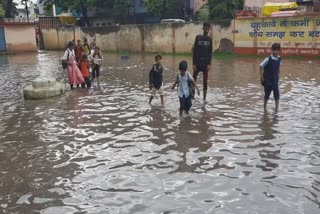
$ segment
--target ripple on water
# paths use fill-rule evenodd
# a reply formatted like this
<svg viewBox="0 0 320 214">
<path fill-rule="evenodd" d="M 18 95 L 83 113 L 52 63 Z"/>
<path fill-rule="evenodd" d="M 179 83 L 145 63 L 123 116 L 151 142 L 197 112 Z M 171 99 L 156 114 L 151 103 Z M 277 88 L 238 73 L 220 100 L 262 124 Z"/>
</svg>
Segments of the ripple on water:
<svg viewBox="0 0 320 214">
<path fill-rule="evenodd" d="M 320 90 L 316 62 L 308 67 L 302 66 L 295 59 L 283 64 L 281 84 L 281 111 L 274 111 L 274 101 L 270 100 L 267 112 L 263 110 L 262 93 L 255 67 L 247 64 L 257 64 L 256 59 L 214 60 L 213 70 L 210 74 L 208 101 L 205 105 L 200 98 L 195 99 L 190 115 L 179 119 L 177 94 L 169 90 L 179 58 L 164 57 L 163 63 L 168 67 L 164 76 L 166 107 L 160 107 L 160 99 L 156 97 L 152 106 L 148 105 L 147 77 L 152 58 L 134 56 L 127 61 L 120 61 L 117 55 L 108 55 L 108 64 L 101 75 L 102 85 L 90 90 L 74 90 L 63 97 L 42 101 L 21 101 L 22 87 L 36 76 L 41 75 L 66 79 L 56 63 L 59 54 L 53 52 L 31 57 L 31 62 L 5 66 L 0 71 L 6 74 L 0 81 L 0 114 L 0 206 L 4 213 L 20 213 L 26 210 L 43 213 L 202 213 L 317 213 L 320 206 L 319 197 L 320 184 L 319 175 L 320 155 L 319 110 Z M 309 69 L 303 75 L 292 68 Z M 20 62 L 26 59 L 8 57 Z"/>
</svg>

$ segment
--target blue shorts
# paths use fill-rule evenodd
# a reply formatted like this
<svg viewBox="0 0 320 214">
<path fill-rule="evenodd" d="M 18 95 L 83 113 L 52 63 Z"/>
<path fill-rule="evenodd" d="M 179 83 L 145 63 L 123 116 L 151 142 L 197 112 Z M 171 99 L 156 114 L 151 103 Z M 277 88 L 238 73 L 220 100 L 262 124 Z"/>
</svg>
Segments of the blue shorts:
<svg viewBox="0 0 320 214">
<path fill-rule="evenodd" d="M 180 110 L 189 111 L 192 105 L 192 100 L 191 96 L 188 96 L 187 99 L 184 95 L 183 97 L 179 97 L 180 106 Z"/>
<path fill-rule="evenodd" d="M 276 85 L 272 87 L 266 86 L 264 86 L 265 96 L 265 100 L 268 100 L 270 96 L 272 91 L 273 91 L 274 97 L 274 98 L 277 102 L 280 98 L 279 88 L 278 85 Z"/>
</svg>

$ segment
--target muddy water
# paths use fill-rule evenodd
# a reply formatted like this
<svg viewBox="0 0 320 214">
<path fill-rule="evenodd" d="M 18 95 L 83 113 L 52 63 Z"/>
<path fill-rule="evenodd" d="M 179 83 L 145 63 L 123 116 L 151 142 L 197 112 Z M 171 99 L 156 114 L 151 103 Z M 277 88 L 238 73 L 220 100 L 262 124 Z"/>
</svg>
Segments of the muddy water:
<svg viewBox="0 0 320 214">
<path fill-rule="evenodd" d="M 131 56 L 127 61 L 118 55 L 106 55 L 102 75 L 102 85 L 91 90 L 75 90 L 60 98 L 37 101 L 23 101 L 22 88 L 36 77 L 45 76 L 65 80 L 65 74 L 60 68 L 60 53 L 48 52 L 37 54 L 0 56 L 0 213 L 142 213 L 264 213 L 299 213 L 314 214 L 320 211 L 320 61 L 308 63 L 308 59 L 284 59 L 281 71 L 281 108 L 279 112 L 274 112 L 274 102 L 270 101 L 267 112 L 262 109 L 262 89 L 259 84 L 257 66 L 262 59 L 236 59 L 214 60 L 210 75 L 208 103 L 204 103 L 197 97 L 189 117 L 179 118 L 177 94 L 169 90 L 179 61 L 184 58 L 191 62 L 191 57 L 164 57 L 165 74 L 166 104 L 164 108 L 160 108 L 160 100 L 156 98 L 152 107 L 147 104 L 148 96 L 147 82 L 149 66 L 153 60 L 152 56 Z"/>
</svg>

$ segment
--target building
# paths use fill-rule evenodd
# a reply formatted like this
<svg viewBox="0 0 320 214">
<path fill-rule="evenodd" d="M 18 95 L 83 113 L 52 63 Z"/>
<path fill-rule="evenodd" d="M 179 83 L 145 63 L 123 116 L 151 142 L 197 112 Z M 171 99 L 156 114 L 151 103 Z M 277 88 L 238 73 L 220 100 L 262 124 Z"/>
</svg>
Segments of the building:
<svg viewBox="0 0 320 214">
<path fill-rule="evenodd" d="M 305 12 L 320 12 L 320 0 L 244 0 L 244 10 L 254 10 L 260 12 L 264 4 L 268 2 L 277 3 L 295 2 L 298 4 L 299 8 L 300 11 Z"/>
<path fill-rule="evenodd" d="M 45 1 L 43 0 L 37 0 L 36 7 L 37 5 L 37 14 L 40 15 L 45 15 L 44 4 Z"/>
<path fill-rule="evenodd" d="M 28 15 L 30 20 L 35 20 L 37 16 L 36 13 L 37 10 L 37 6 L 33 3 L 32 2 L 28 4 Z M 27 11 L 25 5 L 18 5 L 17 8 L 18 15 L 15 16 L 16 19 L 27 19 Z"/>
<path fill-rule="evenodd" d="M 281 3 L 290 2 L 290 0 L 244 0 L 244 9 L 261 9 L 266 2 Z"/>
<path fill-rule="evenodd" d="M 14 19 L 10 19 L 7 21 L 0 22 L 0 52 L 8 52 L 12 53 L 21 52 L 30 52 L 37 51 L 37 47 L 35 33 L 35 24 L 31 22 L 23 21 L 15 21 Z"/>
</svg>

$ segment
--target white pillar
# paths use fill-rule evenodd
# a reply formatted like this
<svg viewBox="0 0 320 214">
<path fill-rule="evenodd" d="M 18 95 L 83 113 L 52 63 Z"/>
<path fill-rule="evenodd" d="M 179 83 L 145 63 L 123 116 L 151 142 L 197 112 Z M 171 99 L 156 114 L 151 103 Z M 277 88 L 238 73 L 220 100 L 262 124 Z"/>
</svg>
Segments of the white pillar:
<svg viewBox="0 0 320 214">
<path fill-rule="evenodd" d="M 54 18 L 56 15 L 56 8 L 55 4 L 52 5 L 53 14 Z"/>
</svg>

